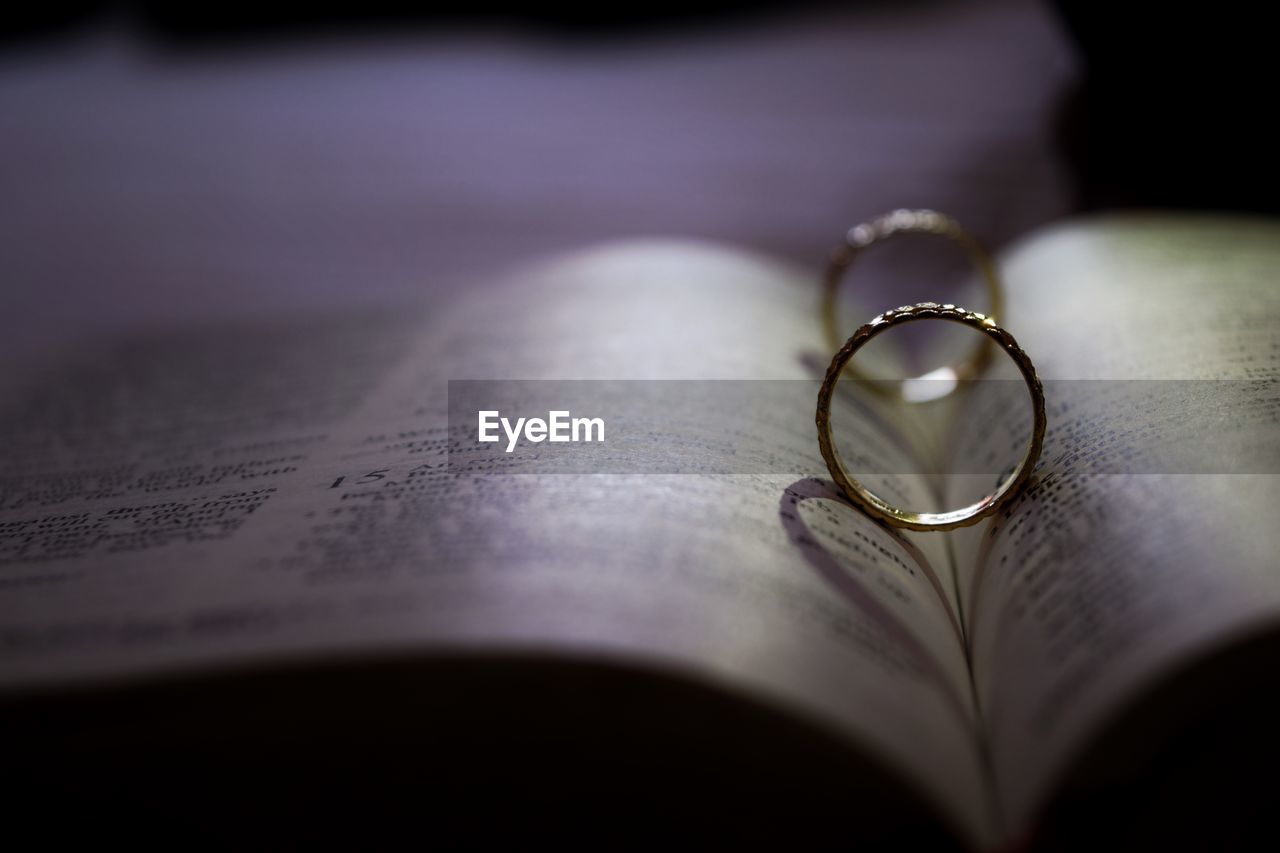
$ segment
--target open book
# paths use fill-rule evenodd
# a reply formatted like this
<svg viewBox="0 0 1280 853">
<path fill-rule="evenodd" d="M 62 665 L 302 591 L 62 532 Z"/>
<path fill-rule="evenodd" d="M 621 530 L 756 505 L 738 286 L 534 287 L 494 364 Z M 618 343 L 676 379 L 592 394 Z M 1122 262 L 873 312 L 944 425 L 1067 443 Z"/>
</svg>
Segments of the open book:
<svg viewBox="0 0 1280 853">
<path fill-rule="evenodd" d="M 1050 430 L 1034 483 L 1009 511 L 980 526 L 945 534 L 901 534 L 862 517 L 833 487 L 818 451 L 812 409 L 735 412 L 724 424 L 770 450 L 767 472 L 504 473 L 469 468 L 449 453 L 449 380 L 811 380 L 830 357 L 816 318 L 817 274 L 736 249 L 687 241 L 637 240 L 550 260 L 423 316 L 307 318 L 174 330 L 88 347 L 60 364 L 7 376 L 0 429 L 0 713 L 13 742 L 6 760 L 23 808 L 58 804 L 182 824 L 203 798 L 250 792 L 218 814 L 244 817 L 246 801 L 280 803 L 309 778 L 321 792 L 298 826 L 324 837 L 315 816 L 338 801 L 382 815 L 360 792 L 441 803 L 503 780 L 511 787 L 494 819 L 547 799 L 543 778 L 569 787 L 564 815 L 611 808 L 625 790 L 631 820 L 712 813 L 745 836 L 776 807 L 834 838 L 945 838 L 979 850 L 1070 836 L 1081 814 L 1111 818 L 1192 721 L 1271 675 L 1255 653 L 1280 626 L 1280 482 L 1275 443 L 1280 397 L 1280 227 L 1248 219 L 1119 217 L 1059 225 L 1028 238 L 998 258 L 1008 291 L 1004 320 L 1046 379 Z M 1254 383 L 1233 407 L 1117 405 L 1109 382 L 1056 401 L 1055 380 L 1239 380 Z M 1129 459 L 1188 428 L 1245 450 L 1216 466 L 1089 466 L 1090 449 L 1104 446 Z M 968 457 L 1017 443 L 991 416 L 954 435 Z M 235 783 L 176 792 L 167 780 L 205 773 Z M 920 475 L 889 473 L 901 495 L 929 492 Z"/>
</svg>

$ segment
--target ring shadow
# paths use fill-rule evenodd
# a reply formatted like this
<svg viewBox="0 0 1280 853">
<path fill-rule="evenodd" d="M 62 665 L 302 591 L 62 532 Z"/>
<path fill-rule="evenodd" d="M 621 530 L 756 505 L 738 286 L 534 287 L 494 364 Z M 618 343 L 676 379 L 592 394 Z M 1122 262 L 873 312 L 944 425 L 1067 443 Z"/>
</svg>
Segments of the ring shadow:
<svg viewBox="0 0 1280 853">
<path fill-rule="evenodd" d="M 798 506 L 806 500 L 825 499 L 840 503 L 852 513 L 885 531 L 917 566 L 931 583 L 949 617 L 962 653 L 966 651 L 966 644 L 952 608 L 946 598 L 936 574 L 926 557 L 911 543 L 899 534 L 865 516 L 841 494 L 834 484 L 817 478 L 803 478 L 784 488 L 779 503 L 779 520 L 791 543 L 797 547 L 814 573 L 830 588 L 899 646 L 919 669 L 940 688 L 948 702 L 967 719 L 972 716 L 971 703 L 958 692 L 937 658 L 898 616 L 893 613 L 819 541 L 798 511 Z"/>
</svg>

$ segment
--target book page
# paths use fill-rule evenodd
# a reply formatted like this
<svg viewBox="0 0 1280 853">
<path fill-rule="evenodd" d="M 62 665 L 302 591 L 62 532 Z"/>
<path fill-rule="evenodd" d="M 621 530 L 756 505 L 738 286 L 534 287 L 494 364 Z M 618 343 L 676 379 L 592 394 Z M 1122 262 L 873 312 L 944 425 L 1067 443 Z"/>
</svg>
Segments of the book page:
<svg viewBox="0 0 1280 853">
<path fill-rule="evenodd" d="M 1068 224 L 1031 238 L 1005 258 L 1009 307 L 1003 321 L 1035 361 L 1046 388 L 1050 429 L 1035 479 L 1011 512 L 954 536 L 972 642 L 972 657 L 981 716 L 989 730 L 999 800 L 1012 827 L 1025 829 L 1065 766 L 1109 717 L 1158 679 L 1215 647 L 1256 630 L 1280 626 L 1280 534 L 1273 520 L 1280 493 L 1280 447 L 1275 413 L 1280 410 L 1280 291 L 1274 280 L 1280 260 L 1280 228 L 1248 219 L 1130 216 Z M 1006 411 L 971 411 L 955 435 L 961 457 L 979 458 L 993 449 L 1012 452 L 1026 441 Z"/>
<path fill-rule="evenodd" d="M 446 408 L 449 379 L 771 379 L 813 383 L 814 355 L 824 364 L 816 311 L 816 277 L 739 252 L 699 244 L 652 241 L 606 247 L 521 273 L 507 285 L 464 296 L 428 318 L 354 318 L 331 327 L 313 319 L 197 333 L 187 330 L 88 353 L 71 371 L 36 377 L 6 402 L 0 505 L 0 677 L 10 689 L 300 655 L 345 654 L 363 650 L 525 649 L 627 660 L 680 670 L 759 696 L 839 730 L 908 777 L 965 836 L 980 842 L 991 834 L 966 663 L 950 601 L 953 579 L 942 539 L 897 537 L 856 513 L 830 490 L 814 433 L 812 401 L 791 411 L 728 411 L 724 426 L 742 457 L 768 457 L 770 473 L 494 474 L 451 461 Z M 925 503 L 928 491 L 919 477 L 885 475 L 884 486 Z M 653 437 L 653 454 L 681 453 L 679 433 Z"/>
</svg>

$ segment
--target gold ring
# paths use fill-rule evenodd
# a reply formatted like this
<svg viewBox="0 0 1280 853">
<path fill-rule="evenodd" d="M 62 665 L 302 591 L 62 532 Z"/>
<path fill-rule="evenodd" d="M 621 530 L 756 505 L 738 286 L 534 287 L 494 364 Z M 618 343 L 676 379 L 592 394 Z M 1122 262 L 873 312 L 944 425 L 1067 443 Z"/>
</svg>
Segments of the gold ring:
<svg viewBox="0 0 1280 853">
<path fill-rule="evenodd" d="M 821 453 L 835 482 L 848 497 L 872 516 L 894 526 L 919 531 L 943 531 L 971 525 L 995 513 L 1022 488 L 1030 476 L 1042 450 L 1047 421 L 1042 384 L 1030 359 L 1012 336 L 988 316 L 951 305 L 927 302 L 888 311 L 859 328 L 836 353 L 828 369 L 818 395 L 816 418 Z M 939 513 L 920 513 L 903 510 L 889 504 L 859 484 L 846 470 L 833 441 L 830 420 L 831 399 L 836 385 L 854 353 L 875 336 L 895 326 L 926 319 L 942 319 L 964 324 L 980 331 L 1009 355 L 1020 370 L 1031 396 L 1034 420 L 1027 450 L 1017 467 L 992 493 L 965 508 Z"/>
<path fill-rule="evenodd" d="M 981 273 L 987 286 L 989 305 L 987 316 L 999 319 L 1003 313 L 1003 292 L 994 264 L 979 243 L 952 218 L 936 211 L 922 210 L 897 210 L 851 228 L 846 234 L 844 243 L 833 252 L 824 275 L 821 309 L 821 318 L 828 347 L 833 351 L 840 345 L 841 337 L 837 316 L 836 306 L 840 283 L 851 265 L 866 248 L 900 233 L 923 233 L 947 237 L 961 246 Z M 992 348 L 986 339 L 981 339 L 972 353 L 962 361 L 929 373 L 929 378 L 952 379 L 951 388 L 957 387 L 958 382 L 978 377 L 992 357 Z M 868 378 L 852 363 L 844 368 L 853 378 Z M 868 386 L 872 391 L 882 392 L 884 383 L 873 383 Z M 909 388 L 908 381 L 899 385 L 900 390 Z"/>
</svg>

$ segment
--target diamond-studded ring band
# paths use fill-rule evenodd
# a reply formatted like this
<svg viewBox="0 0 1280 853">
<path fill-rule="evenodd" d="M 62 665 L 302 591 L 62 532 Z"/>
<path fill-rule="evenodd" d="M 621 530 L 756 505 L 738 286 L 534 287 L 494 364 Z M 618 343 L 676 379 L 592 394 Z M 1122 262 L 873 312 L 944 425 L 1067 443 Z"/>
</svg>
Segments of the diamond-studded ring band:
<svg viewBox="0 0 1280 853">
<path fill-rule="evenodd" d="M 820 450 L 832 476 L 845 495 L 871 515 L 893 526 L 921 531 L 943 531 L 971 525 L 995 513 L 1022 488 L 1029 478 L 1042 450 L 1047 421 L 1042 384 L 1030 359 L 1013 337 L 990 317 L 948 304 L 926 302 L 885 312 L 858 329 L 835 354 L 820 389 L 817 402 L 816 420 Z M 937 513 L 921 513 L 904 510 L 889 504 L 856 481 L 848 472 L 833 441 L 830 413 L 831 401 L 835 387 L 853 355 L 872 338 L 895 326 L 927 319 L 941 319 L 963 324 L 979 331 L 1011 357 L 1021 373 L 1028 388 L 1033 409 L 1033 424 L 1027 449 L 1017 467 L 990 493 L 971 505 L 955 510 Z"/>
<path fill-rule="evenodd" d="M 823 329 L 828 347 L 833 351 L 839 346 L 843 336 L 839 327 L 836 308 L 840 284 L 852 264 L 867 247 L 898 234 L 907 233 L 932 234 L 948 238 L 963 248 L 981 274 L 987 287 L 988 316 L 998 319 L 1003 318 L 1003 296 L 1001 283 L 990 257 L 980 244 L 951 217 L 933 210 L 903 210 L 891 212 L 849 229 L 843 242 L 832 254 L 824 275 L 820 310 Z M 959 381 L 977 378 L 993 356 L 993 349 L 985 339 L 980 339 L 973 350 L 961 361 L 932 372 L 931 378 L 948 378 Z M 878 391 L 889 388 L 909 389 L 907 384 L 876 383 L 868 386 L 869 390 Z M 848 374 L 856 378 L 865 378 L 853 363 L 844 368 Z M 958 381 L 946 386 L 936 383 L 932 387 L 956 388 Z"/>
</svg>

